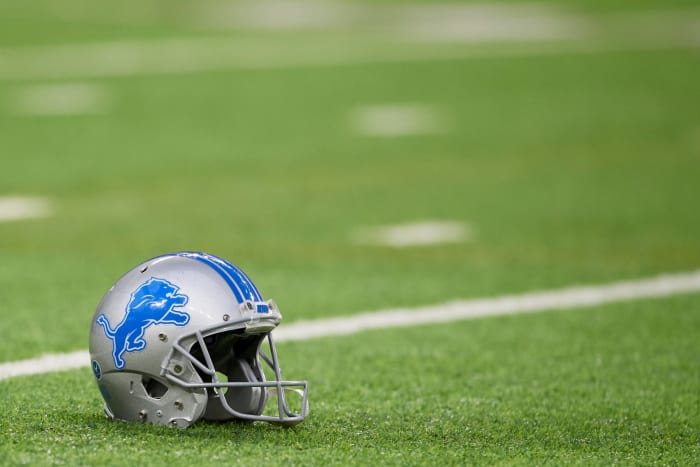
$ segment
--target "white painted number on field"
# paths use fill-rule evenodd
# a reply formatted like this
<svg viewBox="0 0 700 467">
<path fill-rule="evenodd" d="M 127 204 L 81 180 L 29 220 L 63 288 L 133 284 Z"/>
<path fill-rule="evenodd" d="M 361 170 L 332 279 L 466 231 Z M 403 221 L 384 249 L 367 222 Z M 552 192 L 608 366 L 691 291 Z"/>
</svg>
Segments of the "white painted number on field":
<svg viewBox="0 0 700 467">
<path fill-rule="evenodd" d="M 445 116 L 436 109 L 428 105 L 404 103 L 406 104 L 377 105 L 358 107 L 351 112 L 350 118 L 353 129 L 361 135 L 377 137 L 396 137 L 445 132 L 447 125 Z"/>
<path fill-rule="evenodd" d="M 46 199 L 37 197 L 10 196 L 8 197 L 0 197 L 0 222 L 16 221 L 25 219 L 40 218 L 49 216 L 51 212 L 50 205 Z"/>
<path fill-rule="evenodd" d="M 110 108 L 111 98 L 105 87 L 95 84 L 75 83 L 55 84 L 26 86 L 16 89 L 10 100 L 10 111 L 18 115 L 37 116 L 66 116 L 104 113 Z"/>
<path fill-rule="evenodd" d="M 460 243 L 472 239 L 472 229 L 464 223 L 456 221 L 421 221 L 423 222 L 410 223 L 386 226 L 358 228 L 352 235 L 354 241 L 359 244 L 364 244 L 386 246 L 397 248 L 432 245 L 450 243 Z"/>
</svg>

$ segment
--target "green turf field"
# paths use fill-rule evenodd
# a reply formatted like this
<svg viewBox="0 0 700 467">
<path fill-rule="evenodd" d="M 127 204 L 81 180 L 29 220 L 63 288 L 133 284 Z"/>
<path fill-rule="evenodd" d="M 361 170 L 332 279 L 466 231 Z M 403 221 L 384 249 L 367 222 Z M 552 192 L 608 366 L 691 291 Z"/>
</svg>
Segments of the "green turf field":
<svg viewBox="0 0 700 467">
<path fill-rule="evenodd" d="M 576 1 L 540 3 L 530 10 L 495 9 L 472 13 L 435 2 L 360 2 L 330 2 L 274 4 L 262 13 L 252 3 L 198 2 L 127 2 L 113 5 L 75 0 L 59 3 L 35 0 L 0 4 L 0 197 L 31 196 L 49 200 L 51 216 L 0 223 L 0 363 L 87 348 L 90 319 L 101 296 L 121 274 L 145 259 L 174 250 L 203 250 L 228 258 L 249 273 L 264 294 L 278 301 L 286 323 L 378 310 L 638 278 L 700 269 L 700 12 L 691 1 Z M 570 464 L 697 464 L 700 452 L 700 295 L 688 295 L 596 307 L 387 330 L 278 344 L 286 378 L 309 380 L 311 414 L 303 424 L 289 430 L 262 424 L 200 424 L 185 431 L 107 421 L 102 414 L 100 396 L 89 368 L 0 381 L 0 464 L 309 464 L 361 465 Z M 444 219 L 469 225 L 473 235 L 465 242 L 404 248 L 359 244 L 353 241 L 357 228 Z M 434 127 L 395 136 L 372 136 L 357 128 L 356 117 L 364 108 L 412 106 L 432 111 Z M 473 13 L 509 28 L 475 41 L 437 23 Z M 536 30 L 552 24 L 552 38 L 513 38 L 526 15 L 547 19 Z M 46 108 L 46 93 L 61 96 Z"/>
</svg>

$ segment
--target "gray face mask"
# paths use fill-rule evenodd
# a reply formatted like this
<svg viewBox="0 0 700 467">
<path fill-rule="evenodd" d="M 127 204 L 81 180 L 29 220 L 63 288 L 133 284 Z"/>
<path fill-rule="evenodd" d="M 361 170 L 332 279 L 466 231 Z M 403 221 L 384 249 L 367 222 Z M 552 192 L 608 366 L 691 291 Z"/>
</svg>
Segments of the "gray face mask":
<svg viewBox="0 0 700 467">
<path fill-rule="evenodd" d="M 202 333 L 197 332 L 194 337 L 196 341 L 189 352 L 178 342 L 173 347 L 173 357 L 176 361 L 184 357 L 192 364 L 202 382 L 187 382 L 171 372 L 166 372 L 165 377 L 174 383 L 185 388 L 206 389 L 208 397 L 207 406 L 202 418 L 206 420 L 224 421 L 238 419 L 238 420 L 263 421 L 286 425 L 293 425 L 303 421 L 308 410 L 307 385 L 306 381 L 283 381 L 280 373 L 276 350 L 271 334 L 257 335 L 249 335 L 234 331 L 225 331 L 216 333 L 208 333 L 205 338 Z M 276 400 L 277 415 L 268 415 L 263 412 L 272 400 Z M 265 364 L 275 377 L 273 381 L 267 381 L 261 364 Z M 261 350 L 264 340 L 268 341 L 270 357 Z M 185 336 L 181 341 L 188 342 L 193 336 Z"/>
</svg>

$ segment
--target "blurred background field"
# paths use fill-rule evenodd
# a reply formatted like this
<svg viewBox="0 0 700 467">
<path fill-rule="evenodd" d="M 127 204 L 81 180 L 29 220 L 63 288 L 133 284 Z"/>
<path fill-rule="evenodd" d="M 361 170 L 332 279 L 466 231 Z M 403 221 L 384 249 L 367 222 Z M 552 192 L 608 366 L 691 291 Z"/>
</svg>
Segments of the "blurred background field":
<svg viewBox="0 0 700 467">
<path fill-rule="evenodd" d="M 0 202 L 19 204 L 27 219 L 0 220 L 0 362 L 86 348 L 90 318 L 99 299 L 120 274 L 147 258 L 175 250 L 204 250 L 231 260 L 249 273 L 265 296 L 276 298 L 286 322 L 587 283 L 602 283 L 700 267 L 700 55 L 700 10 L 694 1 L 455 2 L 350 1 L 58 2 L 0 2 Z M 530 332 L 550 322 L 546 315 L 503 321 L 519 331 L 526 363 L 508 360 L 509 350 L 499 347 L 499 326 L 480 323 L 474 336 L 470 324 L 426 330 L 435 365 L 448 365 L 460 351 L 459 372 L 426 377 L 425 386 L 456 394 L 465 386 L 473 398 L 485 387 L 470 379 L 470 362 L 482 352 L 506 356 L 478 364 L 494 372 L 494 386 L 507 389 L 522 365 L 531 364 L 535 377 L 577 385 L 572 368 L 593 366 L 589 346 L 603 348 L 603 363 L 612 354 L 638 361 L 654 346 L 663 362 L 609 382 L 618 415 L 646 397 L 636 429 L 649 434 L 647 422 L 672 399 L 677 408 L 662 416 L 665 435 L 648 438 L 649 452 L 636 461 L 689 461 L 698 450 L 697 371 L 698 300 L 647 302 L 639 315 L 622 310 L 636 325 L 599 311 L 588 341 L 576 333 L 588 315 L 581 311 L 579 324 L 564 325 L 562 343 L 527 339 Z M 343 417 L 329 401 L 337 395 L 345 408 L 364 401 L 343 390 L 350 380 L 324 378 L 324 369 L 341 363 L 332 339 L 309 343 L 322 361 L 305 366 L 303 344 L 283 344 L 282 360 L 296 377 L 309 377 L 319 408 L 301 437 L 319 445 L 316 460 L 329 458 L 319 430 Z M 476 406 L 456 404 L 457 420 L 441 436 L 384 441 L 405 454 L 426 446 L 463 450 L 471 442 L 494 457 L 449 457 L 445 461 L 507 462 L 512 452 L 527 453 L 527 436 L 507 446 L 507 435 L 487 435 L 496 425 L 470 426 L 481 436 L 472 439 L 464 427 Z M 380 344 L 368 343 L 378 354 L 350 376 L 395 374 L 402 382 L 425 357 L 411 350 L 421 331 L 388 333 L 392 353 L 384 361 Z M 86 402 L 80 409 L 100 436 L 138 437 L 99 418 L 98 394 L 87 372 L 60 374 Z M 449 241 L 400 246 L 383 244 L 382 229 L 413 225 L 452 226 L 457 232 Z M 601 453 L 622 444 L 615 431 L 585 448 L 569 443 L 555 462 L 614 461 Z M 670 372 L 680 376 L 676 394 L 657 380 L 667 398 L 636 394 L 626 406 L 623 387 Z M 52 460 L 42 450 L 4 443 L 12 462 Z M 515 424 L 534 419 L 517 411 L 544 396 L 536 387 L 525 397 L 516 396 L 508 410 Z M 560 392 L 563 407 L 586 401 L 605 413 L 604 394 Z M 564 364 L 544 361 L 568 338 L 583 346 Z M 3 404 L 16 404 L 14 388 L 32 384 L 29 378 L 0 383 Z M 382 416 L 399 409 L 407 400 L 390 397 L 386 408 L 368 396 L 367 406 Z M 65 452 L 53 460 L 104 460 L 78 443 L 78 454 Z M 537 423 L 555 420 L 564 440 L 573 419 L 547 412 Z M 46 405 L 32 403 L 18 425 L 30 427 Z M 518 461 L 540 463 L 548 459 L 546 444 Z M 59 412 L 59 421 L 82 429 L 86 419 Z M 272 445 L 294 434 L 260 434 Z M 436 407 L 430 403 L 415 409 L 424 420 Z M 647 327 L 663 329 L 658 336 L 636 337 Z M 226 427 L 207 426 L 199 433 L 225 434 Z M 406 368 L 395 362 L 403 352 L 412 355 Z M 368 452 L 356 462 L 381 461 Z M 359 430 L 363 417 L 357 415 L 350 425 Z M 323 436 L 350 436 L 341 429 Z M 297 452 L 289 460 L 310 460 Z M 614 349 L 621 335 L 625 350 Z M 372 337 L 356 337 L 359 347 Z M 674 367 L 684 359 L 696 364 Z M 376 435 L 382 428 L 367 422 Z"/>
</svg>

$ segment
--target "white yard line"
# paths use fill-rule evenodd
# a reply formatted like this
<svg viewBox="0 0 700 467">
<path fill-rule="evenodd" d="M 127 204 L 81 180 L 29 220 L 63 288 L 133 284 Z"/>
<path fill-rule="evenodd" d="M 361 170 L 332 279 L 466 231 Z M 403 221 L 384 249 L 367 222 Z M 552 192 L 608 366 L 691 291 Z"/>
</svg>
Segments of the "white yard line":
<svg viewBox="0 0 700 467">
<path fill-rule="evenodd" d="M 37 218 L 47 217 L 51 214 L 50 203 L 46 199 L 37 197 L 17 196 L 7 196 L 5 197 L 0 197 L 0 222 L 6 222 Z"/>
<path fill-rule="evenodd" d="M 579 15 L 546 5 L 513 5 L 433 3 L 424 5 L 396 5 L 371 3 L 329 2 L 325 0 L 243 0 L 235 2 L 198 3 L 189 20 L 195 26 L 215 28 L 278 30 L 318 30 L 351 31 L 355 33 L 433 41 L 438 40 L 463 41 L 568 39 L 580 36 L 580 23 L 585 22 Z"/>
<path fill-rule="evenodd" d="M 0 79 L 13 80 L 88 78 L 193 73 L 241 69 L 277 69 L 300 68 L 312 66 L 338 66 L 385 62 L 399 62 L 417 60 L 452 59 L 473 54 L 474 50 L 436 47 L 420 48 L 399 44 L 387 47 L 385 43 L 380 47 L 335 45 L 321 42 L 294 45 L 237 39 L 200 37 L 183 39 L 131 40 L 45 46 L 35 46 L 0 48 Z M 476 55 L 482 56 L 491 54 L 480 51 Z"/>
<path fill-rule="evenodd" d="M 81 368 L 89 365 L 90 358 L 87 350 L 61 354 L 49 354 L 36 358 L 0 364 L 0 380 L 21 376 L 68 370 Z"/>
<path fill-rule="evenodd" d="M 302 321 L 281 327 L 275 334 L 277 340 L 305 340 L 318 337 L 353 334 L 367 330 L 449 322 L 483 317 L 530 313 L 552 310 L 562 311 L 624 301 L 661 297 L 692 292 L 700 292 L 700 270 L 688 273 L 670 274 L 646 279 L 618 282 L 604 285 L 590 286 L 576 286 L 567 288 L 481 299 L 457 300 L 441 304 L 414 308 L 399 308 L 315 321 Z"/>
<path fill-rule="evenodd" d="M 366 65 L 377 63 L 395 63 L 496 58 L 531 57 L 568 54 L 590 54 L 642 50 L 670 50 L 682 48 L 700 48 L 700 38 L 648 38 L 643 37 L 635 41 L 613 42 L 596 39 L 586 40 L 511 42 L 484 42 L 488 47 L 401 40 L 351 45 L 330 43 L 322 41 L 295 45 L 284 45 L 224 38 L 165 39 L 146 41 L 121 41 L 67 45 L 0 48 L 0 80 L 88 79 L 92 78 L 179 74 L 246 69 L 269 70 Z"/>
<path fill-rule="evenodd" d="M 343 34 L 339 38 L 332 34 L 327 41 L 314 35 L 292 41 L 274 35 L 256 38 L 226 37 L 189 37 L 149 40 L 125 40 L 57 45 L 0 47 L 0 79 L 13 80 L 85 78 L 200 72 L 234 69 L 271 69 L 457 59 L 587 53 L 626 50 L 646 50 L 700 47 L 700 38 L 697 33 L 700 9 L 660 10 L 642 17 L 634 14 L 599 16 L 584 15 L 568 9 L 552 8 L 546 5 L 471 5 L 439 4 L 406 6 L 331 4 L 322 0 L 266 1 L 247 0 L 242 2 L 210 2 L 180 11 L 182 23 L 207 31 L 228 26 L 240 29 L 321 29 Z M 90 19 L 89 13 L 77 10 L 72 13 L 84 20 Z"/>
<path fill-rule="evenodd" d="M 518 41 L 567 40 L 584 38 L 590 35 L 589 28 L 591 22 L 596 23 L 591 18 L 544 5 L 497 5 L 485 4 L 430 4 L 402 6 L 394 9 L 392 20 L 386 27 L 393 30 L 406 39 L 419 41 L 478 42 L 497 41 Z"/>
<path fill-rule="evenodd" d="M 320 0 L 239 0 L 235 2 L 223 2 L 215 0 L 197 2 L 188 19 L 191 25 L 208 28 L 282 30 L 311 30 L 344 28 L 357 26 L 357 21 L 371 19 L 370 15 L 377 13 L 377 6 L 369 4 L 361 5 L 351 3 Z"/>
<path fill-rule="evenodd" d="M 663 297 L 700 291 L 700 270 L 686 273 L 668 274 L 645 279 L 624 281 L 592 286 L 580 286 L 482 299 L 458 300 L 436 305 L 413 308 L 399 308 L 328 319 L 298 322 L 282 326 L 274 332 L 277 341 L 300 341 L 323 337 L 349 335 L 368 330 L 435 324 L 483 317 L 531 313 L 549 310 L 565 311 L 579 308 L 640 299 Z M 50 354 L 37 358 L 0 364 L 0 380 L 13 377 L 82 368 L 89 365 L 89 353 L 84 350 L 65 354 Z"/>
</svg>

